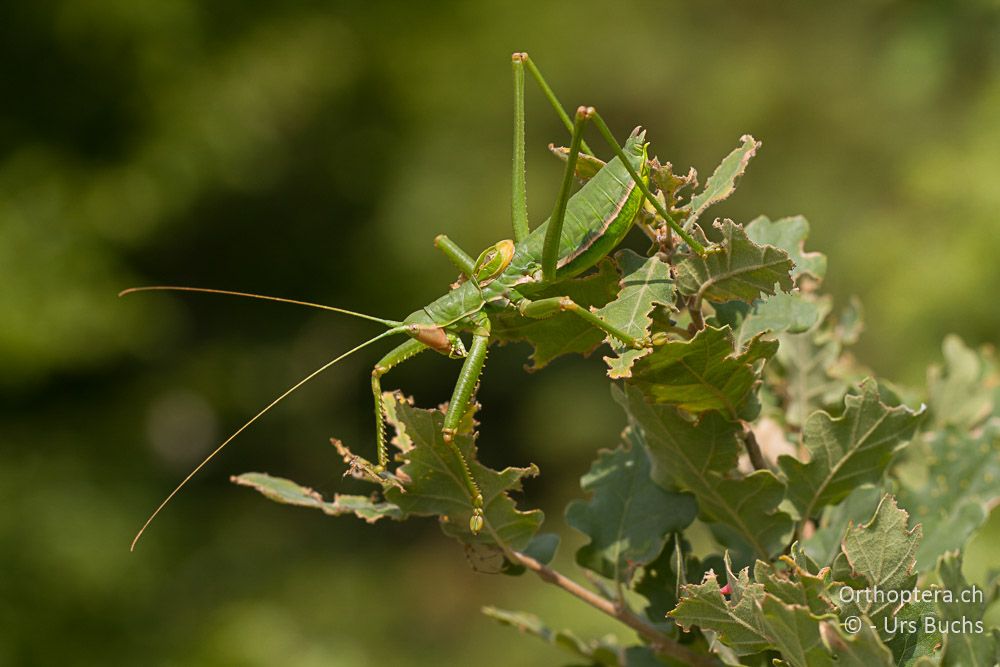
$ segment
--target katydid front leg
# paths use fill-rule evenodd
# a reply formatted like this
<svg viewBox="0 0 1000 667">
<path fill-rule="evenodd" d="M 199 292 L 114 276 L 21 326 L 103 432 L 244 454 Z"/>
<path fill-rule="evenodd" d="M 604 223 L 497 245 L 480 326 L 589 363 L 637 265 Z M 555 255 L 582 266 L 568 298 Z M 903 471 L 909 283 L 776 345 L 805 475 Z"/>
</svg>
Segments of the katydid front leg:
<svg viewBox="0 0 1000 667">
<path fill-rule="evenodd" d="M 481 490 L 474 478 L 468 463 L 454 440 L 460 423 L 468 409 L 483 369 L 489 344 L 490 326 L 488 318 L 481 313 L 477 323 L 479 328 L 474 332 L 472 343 L 462 367 L 449 404 L 442 431 L 444 441 L 452 447 L 459 461 L 464 481 L 470 494 L 473 510 L 470 520 L 470 531 L 475 535 L 481 531 L 485 523 L 483 509 L 484 500 Z"/>
<path fill-rule="evenodd" d="M 454 450 L 459 462 L 463 479 L 469 493 L 473 508 L 470 529 L 473 534 L 478 534 L 484 526 L 483 499 L 481 491 L 472 474 L 468 463 L 453 440 L 462 417 L 466 414 L 485 362 L 489 340 L 489 319 L 483 314 L 463 365 L 451 399 L 442 430 L 443 440 Z M 427 345 L 414 338 L 399 345 L 384 356 L 373 368 L 371 383 L 375 409 L 378 463 L 375 471 L 382 472 L 388 464 L 388 451 L 385 427 L 386 415 L 380 380 L 391 369 L 427 349 Z"/>
<path fill-rule="evenodd" d="M 375 469 L 379 473 L 386 469 L 388 462 L 388 452 L 385 427 L 386 415 L 380 380 L 389 370 L 428 348 L 428 346 L 415 339 L 410 339 L 388 352 L 375 366 L 372 372 L 371 383 L 375 406 L 375 413 L 378 463 Z"/>
</svg>

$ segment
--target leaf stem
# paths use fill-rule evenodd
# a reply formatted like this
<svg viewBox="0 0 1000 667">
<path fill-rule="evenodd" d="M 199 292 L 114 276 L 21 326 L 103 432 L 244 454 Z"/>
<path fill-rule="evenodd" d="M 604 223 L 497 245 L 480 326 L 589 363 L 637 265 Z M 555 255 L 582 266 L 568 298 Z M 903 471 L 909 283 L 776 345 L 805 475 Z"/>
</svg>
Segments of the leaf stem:
<svg viewBox="0 0 1000 667">
<path fill-rule="evenodd" d="M 718 662 L 708 656 L 696 653 L 660 632 L 623 605 L 618 604 L 596 594 L 558 572 L 523 553 L 511 550 L 507 553 L 521 565 L 534 572 L 544 581 L 560 588 L 598 610 L 628 626 L 649 642 L 653 650 L 659 655 L 668 656 L 697 667 L 717 666 Z"/>
<path fill-rule="evenodd" d="M 693 335 L 705 328 L 705 324 L 701 308 L 702 308 L 701 298 L 692 295 L 687 301 L 687 306 L 693 330 L 689 332 Z"/>
<path fill-rule="evenodd" d="M 755 470 L 768 470 L 769 468 L 764 458 L 758 442 L 753 431 L 748 424 L 744 423 L 742 438 L 751 463 Z"/>
</svg>

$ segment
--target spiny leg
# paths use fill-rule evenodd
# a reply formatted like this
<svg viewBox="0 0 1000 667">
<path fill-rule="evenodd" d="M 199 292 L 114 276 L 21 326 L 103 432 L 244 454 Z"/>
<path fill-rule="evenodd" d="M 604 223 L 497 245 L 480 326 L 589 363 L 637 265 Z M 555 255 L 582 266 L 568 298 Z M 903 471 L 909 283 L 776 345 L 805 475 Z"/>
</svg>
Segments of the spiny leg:
<svg viewBox="0 0 1000 667">
<path fill-rule="evenodd" d="M 579 107 L 576 112 L 572 132 L 570 149 L 564 173 L 564 177 L 554 211 L 548 223 L 543 247 L 542 264 L 543 281 L 550 282 L 555 281 L 559 249 L 566 210 L 571 193 L 577 159 L 581 145 L 583 128 L 593 113 L 593 108 L 585 107 Z"/>
<path fill-rule="evenodd" d="M 622 162 L 647 199 L 670 226 L 690 248 L 700 255 L 704 255 L 706 251 L 704 247 L 687 233 L 665 209 L 663 205 L 653 196 L 645 182 L 641 179 L 624 155 L 624 151 L 614 138 L 599 114 L 594 110 L 593 115 L 594 121 L 605 140 Z M 568 115 L 532 60 L 525 54 L 517 54 L 534 78 L 565 126 L 572 132 L 574 125 Z M 586 142 L 581 140 L 581 146 L 584 152 L 594 154 Z"/>
<path fill-rule="evenodd" d="M 519 310 L 524 316 L 534 319 L 543 319 L 554 315 L 560 312 L 571 312 L 598 329 L 619 340 L 624 344 L 635 349 L 640 349 L 647 347 L 647 343 L 632 336 L 626 332 L 602 319 L 587 308 L 578 304 L 568 296 L 539 299 L 535 301 L 524 300 L 518 303 Z"/>
<path fill-rule="evenodd" d="M 467 356 L 461 370 L 448 407 L 442 430 L 444 441 L 452 447 L 459 460 L 464 480 L 473 503 L 473 511 L 470 521 L 470 531 L 476 535 L 483 527 L 484 523 L 483 507 L 484 501 L 482 493 L 472 474 L 469 464 L 454 441 L 454 437 L 461 421 L 468 409 L 483 369 L 489 344 L 489 323 L 487 318 L 483 316 L 481 330 L 475 333 Z"/>
<path fill-rule="evenodd" d="M 446 236 L 442 234 L 435 237 L 434 242 L 435 247 L 442 251 L 455 267 L 467 278 L 472 276 L 475 264 L 475 260 L 461 249 L 458 245 Z"/>
<path fill-rule="evenodd" d="M 512 64 L 515 93 L 515 116 L 513 150 L 514 154 L 512 180 L 513 187 L 512 200 L 512 219 L 515 241 L 519 242 L 526 238 L 530 230 L 528 221 L 526 197 L 525 140 L 524 85 L 524 69 L 527 68 L 562 122 L 570 132 L 574 132 L 574 124 L 530 57 L 525 53 L 513 53 Z M 593 152 L 581 136 L 580 145 L 584 152 L 592 155 Z"/>
<path fill-rule="evenodd" d="M 527 54 L 521 53 L 515 53 L 512 57 L 512 62 L 515 92 L 515 118 L 513 148 L 514 152 L 512 180 L 513 185 L 512 202 L 512 223 L 516 242 L 520 242 L 527 237 L 530 231 L 527 212 L 526 193 L 525 144 L 524 91 L 524 62 L 527 58 Z"/>
<path fill-rule="evenodd" d="M 388 452 L 385 427 L 386 415 L 380 381 L 381 377 L 394 367 L 409 359 L 428 348 L 428 346 L 414 339 L 410 339 L 387 353 L 375 366 L 372 372 L 371 385 L 375 403 L 375 411 L 378 463 L 375 470 L 382 472 L 388 464 Z"/>
<path fill-rule="evenodd" d="M 569 116 L 555 94 L 542 76 L 539 70 L 527 53 L 521 53 L 515 54 L 515 58 L 519 55 L 521 61 L 531 74 L 554 110 L 562 121 L 567 130 L 573 132 L 573 123 Z M 584 152 L 593 155 L 594 153 L 584 140 L 581 145 Z"/>
</svg>

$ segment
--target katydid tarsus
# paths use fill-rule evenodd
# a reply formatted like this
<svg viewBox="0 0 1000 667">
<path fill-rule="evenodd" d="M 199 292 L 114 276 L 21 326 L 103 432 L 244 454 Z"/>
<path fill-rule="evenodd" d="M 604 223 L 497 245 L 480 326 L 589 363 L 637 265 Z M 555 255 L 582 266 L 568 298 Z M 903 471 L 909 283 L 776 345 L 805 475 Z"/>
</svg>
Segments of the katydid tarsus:
<svg viewBox="0 0 1000 667">
<path fill-rule="evenodd" d="M 410 338 L 387 353 L 375 365 L 370 379 L 375 406 L 378 473 L 385 471 L 388 460 L 381 378 L 393 368 L 428 349 L 463 361 L 445 416 L 442 435 L 458 459 L 471 504 L 470 529 L 475 534 L 484 528 L 483 495 L 465 459 L 452 439 L 473 398 L 491 342 L 491 317 L 510 310 L 523 318 L 540 319 L 569 311 L 629 348 L 651 347 L 653 341 L 634 338 L 566 296 L 532 298 L 592 268 L 619 245 L 635 222 L 644 202 L 653 207 L 666 225 L 694 252 L 702 255 L 707 251 L 676 222 L 649 188 L 649 165 L 643 131 L 634 130 L 622 148 L 594 107 L 579 107 L 571 119 L 527 53 L 515 53 L 512 57 L 515 91 L 515 112 L 512 213 L 514 240 L 503 240 L 487 248 L 475 259 L 442 234 L 435 238 L 435 244 L 461 272 L 459 282 L 449 292 L 398 322 L 319 304 L 225 290 L 167 286 L 138 287 L 126 290 L 121 294 L 156 290 L 201 292 L 248 297 L 303 305 L 368 319 L 386 326 L 387 330 L 328 362 L 280 395 L 210 453 L 156 508 L 133 540 L 132 548 L 158 513 L 189 480 L 239 434 L 295 390 L 347 356 L 383 338 L 399 334 Z M 531 231 L 528 221 L 525 178 L 524 85 L 527 70 L 572 135 L 562 183 L 551 217 Z M 593 153 L 581 137 L 588 122 L 592 122 L 615 156 L 576 192 L 572 192 L 579 152 Z M 472 335 L 468 349 L 459 334 Z"/>
</svg>

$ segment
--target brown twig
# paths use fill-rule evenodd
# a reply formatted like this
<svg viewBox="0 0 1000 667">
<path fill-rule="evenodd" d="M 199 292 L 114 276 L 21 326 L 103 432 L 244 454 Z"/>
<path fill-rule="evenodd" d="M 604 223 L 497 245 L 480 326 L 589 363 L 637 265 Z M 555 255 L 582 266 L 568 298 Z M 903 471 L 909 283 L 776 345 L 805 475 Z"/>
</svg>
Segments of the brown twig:
<svg viewBox="0 0 1000 667">
<path fill-rule="evenodd" d="M 700 298 L 696 296 L 692 296 L 686 303 L 691 322 L 689 329 L 690 333 L 694 335 L 699 331 L 705 328 L 705 324 L 701 310 L 702 303 Z"/>
<path fill-rule="evenodd" d="M 596 590 L 598 594 L 608 600 L 614 600 L 615 596 L 614 592 L 605 584 L 603 580 L 591 571 L 584 568 L 581 572 L 583 576 L 592 587 Z"/>
<path fill-rule="evenodd" d="M 596 594 L 558 572 L 527 555 L 516 551 L 509 551 L 510 555 L 521 565 L 534 572 L 544 581 L 560 588 L 600 611 L 614 618 L 634 630 L 647 641 L 656 653 L 674 658 L 692 666 L 701 667 L 716 667 L 719 663 L 711 657 L 694 652 L 662 633 L 626 608 Z"/>
<path fill-rule="evenodd" d="M 751 463 L 755 470 L 767 470 L 768 467 L 754 433 L 748 424 L 744 424 L 743 429 L 743 441 Z"/>
</svg>

